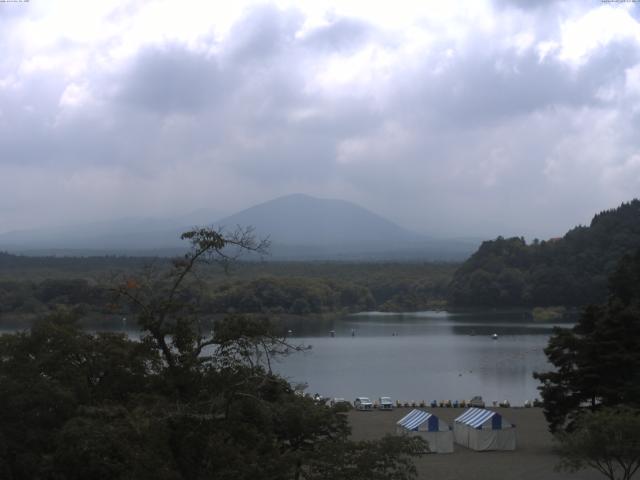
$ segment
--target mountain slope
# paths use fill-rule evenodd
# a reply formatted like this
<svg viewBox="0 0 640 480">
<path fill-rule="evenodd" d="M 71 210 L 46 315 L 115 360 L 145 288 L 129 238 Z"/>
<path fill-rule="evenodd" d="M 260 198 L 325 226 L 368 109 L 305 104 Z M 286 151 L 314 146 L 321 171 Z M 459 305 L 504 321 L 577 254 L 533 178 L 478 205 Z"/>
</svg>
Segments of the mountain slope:
<svg viewBox="0 0 640 480">
<path fill-rule="evenodd" d="M 604 211 L 594 216 L 589 226 L 579 226 L 569 231 L 564 237 L 527 245 L 523 238 L 498 239 L 482 243 L 479 249 L 458 269 L 449 288 L 451 301 L 457 305 L 492 306 L 518 306 L 581 305 L 604 301 L 607 293 L 607 279 L 623 256 L 640 249 L 640 201 L 636 199 L 615 209 Z"/>
<path fill-rule="evenodd" d="M 333 199 L 321 199 L 301 194 L 294 194 L 275 199 L 249 208 L 220 221 L 216 225 L 231 229 L 237 225 L 254 227 L 256 236 L 270 238 L 272 245 L 270 252 L 273 260 L 338 260 L 375 261 L 388 260 L 405 261 L 426 260 L 459 261 L 468 257 L 480 242 L 472 239 L 435 239 L 412 232 L 362 207 L 348 201 Z"/>
<path fill-rule="evenodd" d="M 301 194 L 294 194 L 274 199 L 252 207 L 221 220 L 218 224 L 230 227 L 237 225 L 252 225 L 259 236 L 269 236 L 274 243 L 290 245 L 319 246 L 353 245 L 382 246 L 425 240 L 421 236 L 408 231 L 388 220 L 353 203 L 342 200 L 316 198 Z"/>
<path fill-rule="evenodd" d="M 213 224 L 228 229 L 251 226 L 258 237 L 269 237 L 271 241 L 270 258 L 276 260 L 349 260 L 366 261 L 397 260 L 401 261 L 432 260 L 459 261 L 468 257 L 480 242 L 466 239 L 436 239 L 413 233 L 382 217 L 353 203 L 342 200 L 321 199 L 301 194 L 295 194 L 274 199 L 239 212 Z M 105 254 L 171 256 L 183 253 L 187 245 L 179 239 L 180 234 L 196 225 L 211 225 L 215 219 L 200 212 L 196 216 L 168 219 L 124 219 L 116 221 L 14 232 L 0 235 L 0 250 L 31 255 L 88 256 Z"/>
</svg>

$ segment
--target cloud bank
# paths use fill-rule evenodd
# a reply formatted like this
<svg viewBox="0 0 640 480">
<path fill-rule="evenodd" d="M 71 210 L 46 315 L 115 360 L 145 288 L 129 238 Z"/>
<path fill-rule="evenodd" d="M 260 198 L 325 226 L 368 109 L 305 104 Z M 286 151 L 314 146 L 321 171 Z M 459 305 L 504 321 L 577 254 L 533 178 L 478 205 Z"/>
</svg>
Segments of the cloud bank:
<svg viewBox="0 0 640 480">
<path fill-rule="evenodd" d="M 232 8 L 219 2 L 154 2 L 40 2 L 0 4 L 0 37 L 5 53 L 0 59 L 0 231 L 129 216 L 169 216 L 205 207 L 229 212 L 294 191 L 355 201 L 407 227 L 435 235 L 487 236 L 519 234 L 542 237 L 558 235 L 577 223 L 587 222 L 592 214 L 640 194 L 640 15 L 632 3 L 495 1 L 491 2 L 396 2 L 381 6 L 347 1 L 321 7 L 315 2 L 235 3 Z"/>
</svg>

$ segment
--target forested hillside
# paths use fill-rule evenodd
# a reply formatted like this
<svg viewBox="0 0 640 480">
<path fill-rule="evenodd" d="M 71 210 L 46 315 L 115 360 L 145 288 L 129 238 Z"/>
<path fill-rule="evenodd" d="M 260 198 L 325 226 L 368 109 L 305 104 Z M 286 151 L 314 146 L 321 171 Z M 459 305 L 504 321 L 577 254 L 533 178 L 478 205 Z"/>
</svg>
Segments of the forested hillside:
<svg viewBox="0 0 640 480">
<path fill-rule="evenodd" d="M 618 261 L 626 254 L 640 248 L 640 201 L 635 199 L 615 209 L 604 211 L 596 215 L 588 226 L 577 226 L 561 238 L 527 244 L 523 238 L 498 238 L 492 241 L 486 241 L 456 272 L 449 288 L 449 300 L 456 305 L 493 306 L 543 306 L 558 305 L 577 306 L 604 301 L 607 293 L 607 278 L 614 270 Z"/>
</svg>

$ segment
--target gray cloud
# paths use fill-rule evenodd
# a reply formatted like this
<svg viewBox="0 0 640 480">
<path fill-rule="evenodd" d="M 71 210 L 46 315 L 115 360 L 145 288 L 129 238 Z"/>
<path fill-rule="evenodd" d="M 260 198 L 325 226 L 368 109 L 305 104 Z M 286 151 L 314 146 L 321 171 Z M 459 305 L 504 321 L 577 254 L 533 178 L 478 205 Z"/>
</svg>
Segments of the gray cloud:
<svg viewBox="0 0 640 480">
<path fill-rule="evenodd" d="M 322 50 L 326 52 L 335 52 L 352 51 L 361 45 L 362 43 L 375 36 L 376 33 L 374 27 L 368 23 L 358 19 L 352 18 L 343 18 L 339 17 L 334 19 L 327 25 L 316 29 L 304 38 L 303 44 L 314 50 Z"/>
<path fill-rule="evenodd" d="M 122 103 L 143 108 L 160 113 L 195 111 L 208 108 L 215 108 L 215 101 L 224 96 L 227 87 L 221 77 L 215 58 L 193 52 L 179 45 L 168 45 L 162 48 L 148 48 L 139 53 L 123 76 L 121 90 L 118 95 L 118 100 Z"/>
<path fill-rule="evenodd" d="M 261 63 L 270 61 L 273 57 L 285 51 L 294 40 L 295 33 L 301 25 L 304 19 L 297 11 L 293 10 L 284 11 L 269 5 L 262 5 L 251 10 L 233 26 L 228 40 L 225 45 L 227 54 L 233 62 L 253 67 L 253 62 Z"/>
<path fill-rule="evenodd" d="M 494 0 L 493 2 L 495 6 L 499 8 L 510 7 L 516 8 L 524 10 L 539 10 L 549 8 L 553 6 L 557 7 L 559 5 L 568 1 L 566 0 Z"/>
<path fill-rule="evenodd" d="M 628 42 L 617 42 L 595 51 L 590 61 L 583 67 L 577 70 L 553 58 L 541 61 L 536 52 L 530 51 L 520 54 L 513 51 L 499 52 L 483 52 L 481 47 L 451 60 L 444 72 L 433 73 L 434 58 L 426 57 L 418 75 L 409 82 L 410 88 L 399 94 L 399 109 L 403 112 L 412 112 L 419 118 L 430 118 L 439 125 L 454 128 L 483 125 L 547 108 L 563 106 L 574 107 L 602 105 L 606 101 L 595 96 L 599 89 L 611 85 L 621 87 L 625 77 L 625 70 L 636 64 L 640 59 L 638 48 Z M 480 45 L 487 44 L 481 40 Z"/>
<path fill-rule="evenodd" d="M 408 226 L 433 234 L 477 235 L 522 234 L 533 236 L 557 235 L 596 212 L 627 199 L 640 188 L 640 143 L 637 137 L 640 94 L 629 85 L 630 71 L 640 63 L 637 40 L 625 36 L 595 45 L 579 63 L 564 59 L 557 44 L 542 59 L 540 42 L 561 42 L 562 22 L 584 14 L 586 8 L 548 3 L 538 9 L 524 2 L 495 3 L 496 26 L 487 28 L 466 22 L 463 34 L 449 36 L 430 21 L 417 18 L 412 26 L 434 37 L 422 45 L 406 32 L 380 26 L 366 19 L 332 13 L 315 27 L 306 26 L 303 11 L 265 6 L 249 8 L 222 37 L 207 30 L 195 41 L 175 39 L 142 43 L 131 55 L 110 57 L 106 52 L 121 45 L 109 37 L 80 59 L 76 71 L 65 71 L 65 54 L 84 52 L 82 41 L 59 41 L 40 57 L 17 50 L 0 64 L 0 177 L 1 231 L 31 225 L 137 215 L 162 215 L 210 207 L 230 211 L 292 191 L 354 200 Z M 521 46 L 509 39 L 522 32 L 532 37 Z M 22 17 L 0 19 L 9 26 L 19 25 Z M 127 21 L 122 11 L 109 17 L 116 23 Z M 47 67 L 48 60 L 63 58 L 62 67 Z"/>
</svg>

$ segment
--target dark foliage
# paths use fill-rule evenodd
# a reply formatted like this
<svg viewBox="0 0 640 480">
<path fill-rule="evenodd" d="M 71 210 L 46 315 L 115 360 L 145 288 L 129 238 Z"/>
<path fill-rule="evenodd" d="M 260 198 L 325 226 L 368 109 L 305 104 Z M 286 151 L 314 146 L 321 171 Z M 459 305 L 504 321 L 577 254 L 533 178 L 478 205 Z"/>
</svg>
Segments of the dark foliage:
<svg viewBox="0 0 640 480">
<path fill-rule="evenodd" d="M 596 215 L 588 227 L 580 226 L 571 230 L 562 238 L 534 242 L 528 246 L 522 238 L 499 238 L 493 241 L 484 242 L 476 253 L 459 268 L 450 286 L 450 300 L 456 305 L 489 306 L 549 306 L 556 305 L 581 306 L 596 301 L 603 301 L 606 297 L 606 279 L 614 270 L 620 258 L 640 248 L 640 200 L 634 200 L 615 209 L 602 212 Z"/>
<path fill-rule="evenodd" d="M 237 282 L 231 285 L 223 285 L 211 296 L 208 306 L 208 310 L 214 312 L 269 313 L 288 313 L 298 315 L 316 313 L 369 310 L 375 308 L 375 301 L 369 290 L 363 286 L 347 283 L 321 279 L 314 279 L 301 277 L 287 278 L 265 277 L 247 282 Z"/>
<path fill-rule="evenodd" d="M 276 355 L 289 354 L 305 347 L 292 345 L 275 330 L 268 318 L 232 315 L 216 322 L 212 331 L 202 329 L 195 267 L 208 259 L 228 261 L 226 246 L 231 245 L 246 250 L 258 251 L 263 247 L 246 232 L 228 236 L 210 230 L 197 230 L 184 236 L 194 247 L 184 258 L 176 259 L 171 269 L 152 270 L 135 277 L 126 276 L 113 290 L 125 302 L 141 328 L 141 341 L 135 341 L 119 334 L 90 334 L 79 328 L 75 317 L 57 315 L 37 323 L 30 331 L 0 336 L 0 476 L 9 480 L 52 479 L 56 480 L 85 479 L 215 479 L 219 480 L 388 478 L 403 480 L 416 477 L 411 457 L 425 448 L 418 439 L 388 438 L 379 442 L 355 443 L 349 440 L 349 429 L 344 414 L 295 392 L 288 382 L 271 372 L 270 359 Z"/>
<path fill-rule="evenodd" d="M 585 467 L 590 467 L 596 470 L 611 480 L 630 480 L 640 468 L 640 410 L 625 407 L 605 408 L 583 415 L 572 432 L 564 432 L 556 436 L 559 441 L 559 452 L 562 458 L 559 469 L 571 472 L 575 472 Z"/>
<path fill-rule="evenodd" d="M 545 414 L 552 431 L 571 429 L 575 421 L 584 410 L 595 410 L 604 406 L 626 405 L 640 407 L 640 250 L 632 256 L 624 256 L 610 281 L 610 295 L 606 304 L 588 306 L 579 321 L 572 329 L 556 329 L 545 352 L 556 371 L 534 374 L 542 383 L 540 389 L 543 399 Z"/>
<path fill-rule="evenodd" d="M 84 407 L 126 404 L 138 395 L 156 388 L 160 369 L 160 358 L 147 344 L 130 341 L 121 335 L 107 334 L 90 335 L 78 329 L 73 319 L 57 316 L 38 323 L 28 332 L 0 336 L 0 389 L 3 393 L 0 397 L 0 443 L 3 447 L 0 462 L 11 475 L 4 478 L 42 478 L 52 466 L 54 450 L 59 443 L 58 436 L 71 420 L 84 415 Z"/>
</svg>

